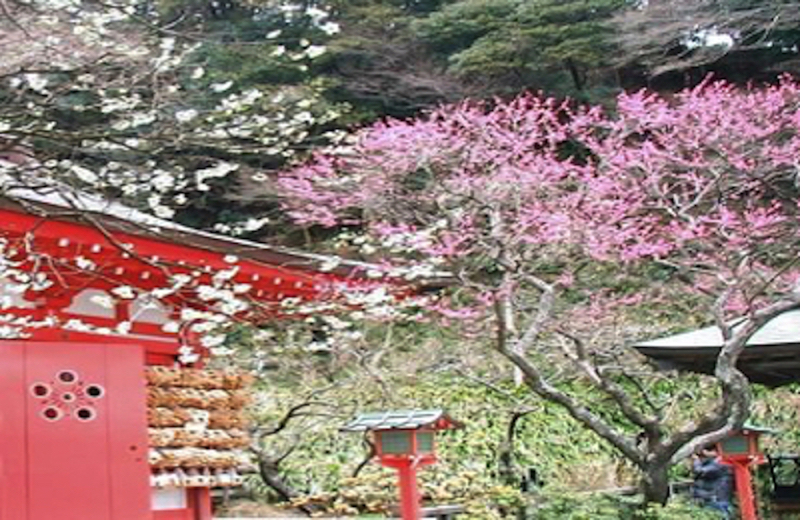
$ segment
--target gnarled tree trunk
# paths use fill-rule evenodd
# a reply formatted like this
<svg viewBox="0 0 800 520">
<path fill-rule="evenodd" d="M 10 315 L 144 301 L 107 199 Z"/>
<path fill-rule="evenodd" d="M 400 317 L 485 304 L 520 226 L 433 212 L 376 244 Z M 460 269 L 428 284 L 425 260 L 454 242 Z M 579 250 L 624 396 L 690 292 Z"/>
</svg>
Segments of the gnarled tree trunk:
<svg viewBox="0 0 800 520">
<path fill-rule="evenodd" d="M 670 496 L 669 475 L 670 461 L 657 461 L 646 465 L 642 470 L 643 474 L 642 483 L 642 490 L 645 504 L 654 503 L 665 505 Z"/>
</svg>

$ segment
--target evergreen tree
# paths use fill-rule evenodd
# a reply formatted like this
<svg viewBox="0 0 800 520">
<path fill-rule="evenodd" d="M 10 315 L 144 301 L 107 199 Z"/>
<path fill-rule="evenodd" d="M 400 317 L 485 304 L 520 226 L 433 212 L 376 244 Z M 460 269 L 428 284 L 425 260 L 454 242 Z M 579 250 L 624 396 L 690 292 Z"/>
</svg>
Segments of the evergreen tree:
<svg viewBox="0 0 800 520">
<path fill-rule="evenodd" d="M 495 82 L 500 89 L 541 88 L 583 91 L 589 84 L 591 74 L 607 67 L 613 46 L 611 36 L 613 31 L 607 21 L 627 3 L 622 0 L 542 0 L 532 1 L 510 0 L 462 0 L 449 5 L 414 25 L 418 35 L 446 57 L 450 70 L 462 77 L 479 82 Z"/>
</svg>

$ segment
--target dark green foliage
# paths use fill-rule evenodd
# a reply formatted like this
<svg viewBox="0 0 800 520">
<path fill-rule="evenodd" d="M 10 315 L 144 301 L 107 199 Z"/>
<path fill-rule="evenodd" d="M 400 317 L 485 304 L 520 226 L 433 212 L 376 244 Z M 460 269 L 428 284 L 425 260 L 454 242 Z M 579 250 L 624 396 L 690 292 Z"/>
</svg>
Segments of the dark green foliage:
<svg viewBox="0 0 800 520">
<path fill-rule="evenodd" d="M 758 2 L 752 0 L 653 2 L 645 6 L 635 0 L 471 0 L 416 2 L 368 0 L 338 1 L 334 9 L 344 31 L 332 41 L 332 59 L 317 71 L 335 80 L 335 98 L 353 102 L 367 110 L 366 118 L 383 115 L 406 116 L 421 108 L 467 96 L 512 95 L 522 90 L 542 90 L 549 94 L 568 95 L 583 101 L 607 103 L 620 88 L 651 87 L 675 89 L 695 84 L 711 72 L 741 84 L 751 80 L 772 80 L 779 72 L 797 70 L 800 12 L 792 2 L 777 0 Z M 733 49 L 709 47 L 688 48 L 686 42 L 706 29 L 736 36 Z"/>
<path fill-rule="evenodd" d="M 451 4 L 415 24 L 415 28 L 420 37 L 447 58 L 451 70 L 459 76 L 470 79 L 499 80 L 513 89 L 542 87 L 547 84 L 547 77 L 568 75 L 574 91 L 586 88 L 590 71 L 600 70 L 608 65 L 608 56 L 613 48 L 609 19 L 626 4 L 621 0 L 577 0 L 564 2 L 556 0 L 522 1 L 515 0 L 463 0 Z"/>
<path fill-rule="evenodd" d="M 362 121 L 367 122 L 383 116 L 407 117 L 415 115 L 421 110 L 443 102 L 457 101 L 468 95 L 462 84 L 451 77 L 437 61 L 435 54 L 421 42 L 410 29 L 412 22 L 438 7 L 438 2 L 385 2 L 377 0 L 365 0 L 350 2 L 339 2 L 336 9 L 337 21 L 341 24 L 342 32 L 331 40 L 327 57 L 319 62 L 314 71 L 330 80 L 329 96 L 335 100 L 345 101 L 355 106 Z"/>
</svg>

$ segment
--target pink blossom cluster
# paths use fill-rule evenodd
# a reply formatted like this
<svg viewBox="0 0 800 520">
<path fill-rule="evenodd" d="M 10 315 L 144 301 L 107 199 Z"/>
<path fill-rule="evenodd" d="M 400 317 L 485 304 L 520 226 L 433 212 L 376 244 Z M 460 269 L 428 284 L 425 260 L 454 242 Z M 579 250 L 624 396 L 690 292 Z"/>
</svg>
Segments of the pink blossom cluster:
<svg viewBox="0 0 800 520">
<path fill-rule="evenodd" d="M 614 113 L 527 94 L 510 101 L 468 102 L 442 107 L 414 120 L 386 120 L 359 131 L 355 145 L 343 152 L 316 154 L 309 162 L 283 174 L 280 180 L 287 210 L 298 222 L 331 226 L 356 218 L 382 243 L 391 242 L 395 252 L 418 260 L 428 257 L 444 259 L 448 267 L 470 273 L 492 266 L 508 272 L 525 272 L 547 261 L 582 258 L 622 265 L 656 260 L 710 276 L 715 280 L 743 279 L 755 272 L 760 280 L 771 270 L 776 280 L 797 275 L 783 265 L 796 255 L 798 209 L 795 184 L 800 175 L 800 86 L 787 78 L 774 87 L 744 89 L 711 80 L 668 99 L 643 91 L 620 96 Z M 570 273 L 562 271 L 553 283 L 572 281 Z"/>
</svg>

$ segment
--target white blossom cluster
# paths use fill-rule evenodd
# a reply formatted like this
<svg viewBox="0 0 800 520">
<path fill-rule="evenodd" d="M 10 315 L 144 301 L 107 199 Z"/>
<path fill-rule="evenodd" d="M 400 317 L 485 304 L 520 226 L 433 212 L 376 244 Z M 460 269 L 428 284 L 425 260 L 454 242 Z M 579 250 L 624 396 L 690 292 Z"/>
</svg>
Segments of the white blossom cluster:
<svg viewBox="0 0 800 520">
<path fill-rule="evenodd" d="M 124 198 L 161 218 L 172 218 L 180 207 L 200 196 L 234 172 L 249 173 L 237 156 L 276 157 L 278 161 L 293 157 L 315 131 L 340 117 L 345 106 L 335 106 L 324 100 L 317 86 L 240 86 L 236 78 L 220 76 L 202 63 L 202 42 L 181 38 L 178 33 L 151 30 L 159 24 L 157 11 L 130 0 L 98 4 L 86 0 L 28 0 L 34 10 L 19 21 L 24 29 L 9 26 L 0 31 L 0 52 L 7 48 L 3 55 L 18 55 L 18 48 L 27 52 L 20 59 L 0 68 L 7 73 L 0 81 L 16 99 L 0 108 L 0 134 L 16 141 L 20 136 L 38 136 L 39 142 L 49 142 L 48 148 L 62 151 L 55 162 L 43 158 L 40 178 L 76 185 L 87 191 Z M 270 31 L 264 43 L 282 56 L 274 58 L 291 67 L 302 67 L 325 53 L 324 43 L 312 41 L 313 36 L 292 42 L 283 41 L 281 30 Z M 281 12 L 288 22 L 306 20 L 324 36 L 339 29 L 325 8 L 286 3 L 258 8 Z M 93 123 L 76 132 L 71 128 L 74 117 L 53 117 L 54 110 L 68 110 Z M 254 229 L 258 222 L 218 227 L 236 234 Z M 59 39 L 41 47 L 38 29 L 53 33 Z M 203 160 L 191 160 L 197 150 L 209 151 Z M 34 146 L 26 137 L 18 141 L 23 146 Z M 35 68 L 36 72 L 15 72 Z"/>
<path fill-rule="evenodd" d="M 0 191 L 12 195 L 20 186 L 43 197 L 54 192 L 91 194 L 97 201 L 118 200 L 168 222 L 180 209 L 240 176 L 262 183 L 267 177 L 249 165 L 247 158 L 284 160 L 295 156 L 312 138 L 335 144 L 343 140 L 344 132 L 317 133 L 341 116 L 347 107 L 326 102 L 320 87 L 311 85 L 244 85 L 236 76 L 226 76 L 203 62 L 202 44 L 169 31 L 152 30 L 160 24 L 157 13 L 132 0 L 116 0 L 99 4 L 81 0 L 27 0 L 32 9 L 18 19 L 23 29 L 0 21 L 0 52 L 12 58 L 0 66 L 0 86 L 7 95 L 0 109 L 0 141 L 12 143 L 13 159 L 0 158 Z M 378 316 L 388 315 L 392 295 L 344 286 L 326 288 L 318 301 L 289 298 L 269 304 L 254 298 L 252 285 L 241 281 L 238 259 L 230 259 L 228 267 L 214 271 L 172 273 L 165 285 L 147 290 L 120 279 L 115 287 L 91 297 L 92 305 L 111 310 L 120 302 L 136 302 L 136 313 L 113 327 L 97 327 L 77 319 L 58 324 L 66 329 L 113 334 L 130 334 L 143 313 L 169 305 L 170 299 L 188 293 L 198 300 L 163 325 L 163 331 L 182 335 L 190 331 L 202 335 L 202 345 L 220 354 L 229 353 L 224 334 L 233 317 L 267 315 L 323 316 L 324 326 L 343 335 L 354 334 L 348 323 L 332 317 L 344 308 Z M 19 244 L 0 243 L 0 275 L 7 289 L 0 299 L 0 308 L 7 311 L 20 305 L 19 295 L 46 290 L 58 281 L 58 268 L 96 275 L 104 266 L 87 251 L 70 258 L 50 258 L 34 249 L 22 251 Z M 286 39 L 280 30 L 271 31 L 264 41 L 272 62 L 301 71 L 327 51 L 323 38 L 340 30 L 328 11 L 317 6 L 284 3 L 277 7 L 287 22 L 309 20 L 316 33 L 298 41 Z M 270 220 L 255 217 L 236 222 L 211 223 L 214 230 L 235 235 L 256 231 Z M 10 313 L 0 317 L 0 336 L 40 326 L 56 326 L 52 321 L 37 323 Z M 333 257 L 322 266 L 323 271 L 335 271 L 341 260 Z M 187 363 L 198 355 L 187 345 L 181 353 Z M 159 229 L 159 222 L 141 221 L 151 231 Z M 99 201 L 93 211 L 108 209 Z M 160 259 L 146 260 L 160 267 Z"/>
</svg>

